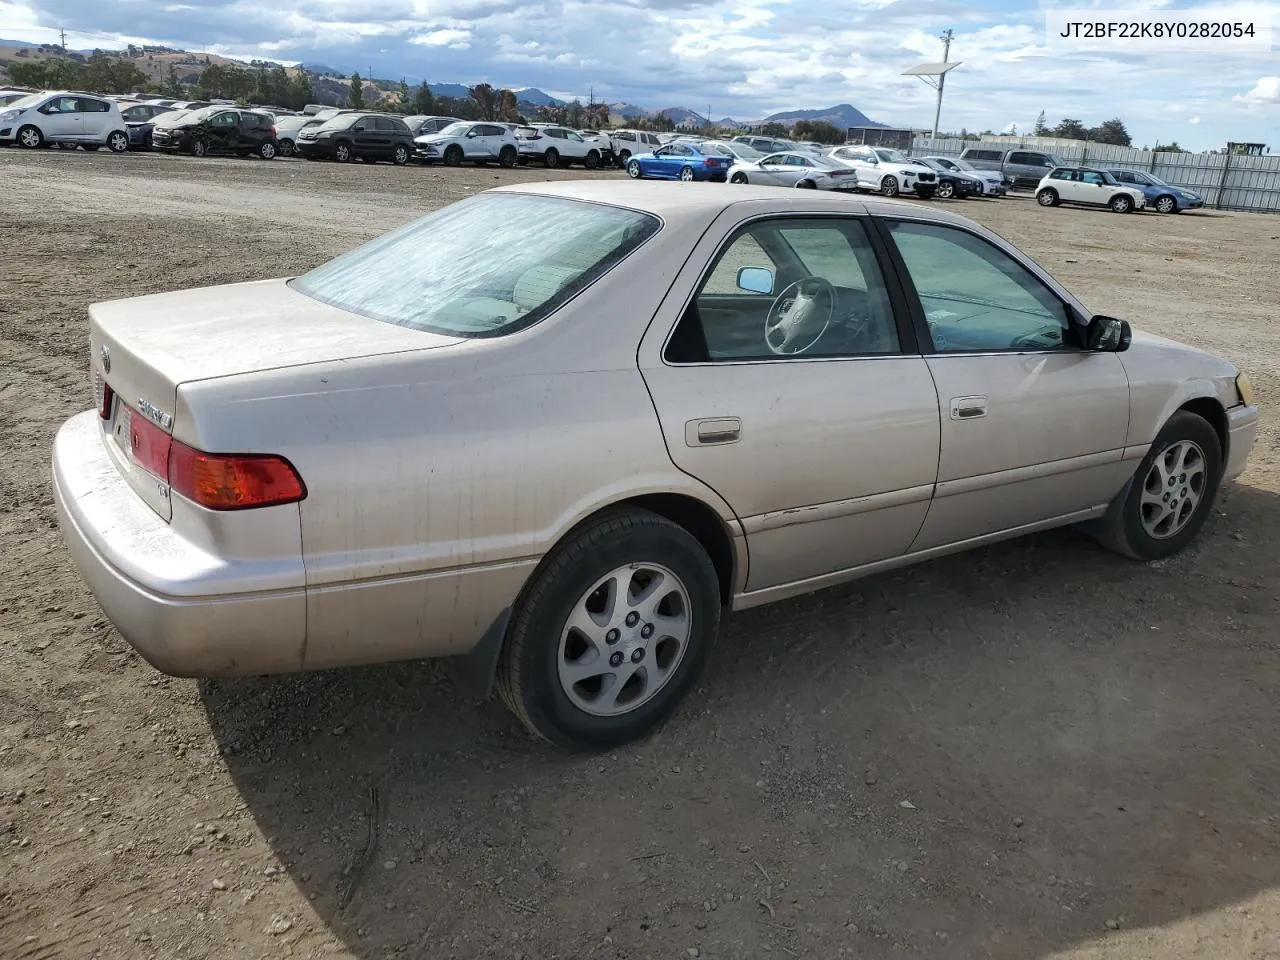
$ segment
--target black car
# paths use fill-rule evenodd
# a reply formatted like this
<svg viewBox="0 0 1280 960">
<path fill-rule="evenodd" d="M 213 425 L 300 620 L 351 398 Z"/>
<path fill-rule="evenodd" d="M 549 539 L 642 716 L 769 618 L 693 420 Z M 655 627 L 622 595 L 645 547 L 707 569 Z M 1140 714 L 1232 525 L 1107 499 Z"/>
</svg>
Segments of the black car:
<svg viewBox="0 0 1280 960">
<path fill-rule="evenodd" d="M 295 142 L 295 151 L 307 159 L 329 159 L 339 162 L 347 162 L 357 159 L 367 162 L 386 160 L 398 165 L 405 165 L 412 156 L 415 144 L 409 129 L 401 118 L 377 113 L 352 112 L 337 115 L 317 126 L 306 128 L 298 132 Z"/>
<path fill-rule="evenodd" d="M 959 198 L 966 199 L 973 195 L 981 195 L 982 191 L 981 181 L 970 175 L 947 169 L 935 161 L 924 159 L 914 159 L 913 162 L 930 170 L 936 174 L 936 185 L 933 190 L 933 195 L 941 199 Z"/>
<path fill-rule="evenodd" d="M 242 156 L 255 154 L 265 159 L 274 159 L 279 151 L 273 120 L 265 114 L 223 106 L 212 106 L 177 115 L 170 123 L 162 117 L 152 130 L 152 148 L 163 151 L 186 152 L 198 157 L 216 153 L 231 153 Z"/>
</svg>

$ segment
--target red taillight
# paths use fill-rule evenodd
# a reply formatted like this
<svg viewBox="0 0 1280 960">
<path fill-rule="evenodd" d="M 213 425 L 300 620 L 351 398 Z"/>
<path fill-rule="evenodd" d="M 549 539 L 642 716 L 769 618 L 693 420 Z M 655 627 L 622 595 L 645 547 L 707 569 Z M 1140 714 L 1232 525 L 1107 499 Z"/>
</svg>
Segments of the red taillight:
<svg viewBox="0 0 1280 960">
<path fill-rule="evenodd" d="M 270 127 L 270 133 L 273 137 L 277 136 L 277 129 L 274 125 Z"/>
<path fill-rule="evenodd" d="M 210 454 L 195 449 L 177 440 L 135 411 L 130 410 L 130 457 L 137 464 L 169 485 L 171 489 L 206 509 L 226 511 L 285 504 L 305 499 L 306 489 L 295 468 L 282 456 L 255 454 Z"/>
<path fill-rule="evenodd" d="M 196 450 L 178 441 L 172 441 L 168 458 L 168 481 L 172 489 L 201 506 L 215 510 L 234 510 L 284 504 L 300 501 L 305 497 L 306 491 L 300 476 L 286 459 L 275 455 L 209 454 Z"/>
<path fill-rule="evenodd" d="M 101 380 L 101 389 L 99 397 L 99 413 L 102 420 L 109 420 L 111 416 L 113 393 L 111 386 L 102 379 L 100 375 L 96 375 L 95 380 Z"/>
</svg>

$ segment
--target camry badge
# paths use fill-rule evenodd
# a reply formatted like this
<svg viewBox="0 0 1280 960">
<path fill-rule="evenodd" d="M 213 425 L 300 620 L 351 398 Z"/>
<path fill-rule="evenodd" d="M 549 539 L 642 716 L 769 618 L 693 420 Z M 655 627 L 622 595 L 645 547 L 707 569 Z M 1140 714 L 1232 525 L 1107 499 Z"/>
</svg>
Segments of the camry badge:
<svg viewBox="0 0 1280 960">
<path fill-rule="evenodd" d="M 162 428 L 167 431 L 171 429 L 173 422 L 173 415 L 163 412 L 144 398 L 138 401 L 137 409 L 144 415 Z"/>
<path fill-rule="evenodd" d="M 104 373 L 110 373 L 111 369 L 111 358 L 109 348 L 104 344 L 101 349 L 101 355 L 102 365 Z"/>
</svg>

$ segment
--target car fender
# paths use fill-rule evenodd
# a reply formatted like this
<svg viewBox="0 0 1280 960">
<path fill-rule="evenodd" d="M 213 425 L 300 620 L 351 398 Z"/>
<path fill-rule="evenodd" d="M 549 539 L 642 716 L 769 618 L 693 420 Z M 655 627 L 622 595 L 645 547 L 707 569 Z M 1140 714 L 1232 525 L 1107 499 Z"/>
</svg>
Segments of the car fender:
<svg viewBox="0 0 1280 960">
<path fill-rule="evenodd" d="M 1209 399 L 1216 401 L 1224 411 L 1238 403 L 1235 386 L 1236 368 L 1228 362 L 1179 343 L 1135 330 L 1130 350 L 1118 354 L 1130 381 L 1130 418 L 1127 440 L 1128 449 L 1141 455 L 1170 417 L 1179 409 L 1191 401 Z"/>
</svg>

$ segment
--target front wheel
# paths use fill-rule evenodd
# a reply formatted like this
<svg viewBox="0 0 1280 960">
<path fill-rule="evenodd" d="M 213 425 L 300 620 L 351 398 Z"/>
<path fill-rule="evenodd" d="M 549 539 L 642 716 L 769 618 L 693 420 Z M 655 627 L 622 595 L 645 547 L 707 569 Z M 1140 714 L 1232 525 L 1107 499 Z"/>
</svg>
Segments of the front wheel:
<svg viewBox="0 0 1280 960">
<path fill-rule="evenodd" d="M 284 139 L 279 141 L 279 155 L 286 158 L 292 157 L 295 152 L 295 147 L 292 140 Z"/>
<path fill-rule="evenodd" d="M 718 630 L 722 602 L 715 569 L 702 545 L 683 528 L 646 510 L 626 510 L 607 514 L 580 527 L 550 553 L 520 598 L 498 667 L 498 689 L 507 705 L 534 735 L 568 749 L 602 750 L 620 745 L 652 731 L 674 711 L 701 675 Z"/>
<path fill-rule="evenodd" d="M 190 152 L 193 157 L 201 158 L 207 155 L 208 148 L 205 140 L 197 138 L 192 140 L 190 147 Z"/>
<path fill-rule="evenodd" d="M 1052 188 L 1047 188 L 1037 193 L 1037 202 L 1044 207 L 1055 207 L 1059 202 L 1059 198 L 1056 192 Z"/>
<path fill-rule="evenodd" d="M 601 165 L 601 158 L 599 152 L 593 149 L 587 155 L 584 160 L 584 166 L 588 169 L 595 170 Z"/>
<path fill-rule="evenodd" d="M 1177 212 L 1177 202 L 1174 197 L 1167 195 L 1163 195 L 1156 199 L 1154 206 L 1157 211 L 1162 214 L 1171 214 Z"/>
<path fill-rule="evenodd" d="M 898 181 L 892 176 L 885 176 L 880 183 L 880 192 L 883 196 L 890 197 L 894 197 L 898 196 L 900 191 Z"/>
<path fill-rule="evenodd" d="M 618 158 L 619 165 L 625 168 L 628 166 L 631 156 L 631 152 L 624 149 L 619 153 Z"/>
<path fill-rule="evenodd" d="M 1109 206 L 1112 211 L 1119 214 L 1126 214 L 1131 212 L 1134 208 L 1134 202 L 1132 198 L 1126 195 L 1117 195 L 1111 199 Z"/>
<path fill-rule="evenodd" d="M 954 197 L 955 193 L 955 188 L 953 184 L 946 181 L 939 183 L 936 189 L 936 196 L 941 199 L 950 199 Z"/>
<path fill-rule="evenodd" d="M 351 146 L 343 141 L 335 145 L 333 155 L 335 162 L 345 163 L 351 161 L 353 157 Z"/>
<path fill-rule="evenodd" d="M 504 146 L 499 153 L 499 164 L 504 168 L 511 168 L 515 167 L 518 161 L 518 155 L 516 149 L 510 146 Z"/>
<path fill-rule="evenodd" d="M 31 125 L 27 125 L 20 128 L 17 135 L 17 141 L 23 148 L 33 149 L 41 147 L 44 143 L 44 138 L 42 132 L 36 127 Z"/>
<path fill-rule="evenodd" d="M 445 164 L 449 166 L 460 166 L 464 158 L 464 154 L 462 148 L 455 144 L 448 147 L 445 151 L 443 157 Z"/>
<path fill-rule="evenodd" d="M 1222 447 L 1217 432 L 1204 418 L 1184 410 L 1175 413 L 1162 429 L 1125 490 L 1098 522 L 1093 532 L 1104 545 L 1131 558 L 1146 561 L 1161 559 L 1182 550 L 1197 534 L 1207 519 L 1220 484 L 1222 472 Z"/>
<path fill-rule="evenodd" d="M 636 160 L 633 159 L 627 164 L 626 171 L 629 177 L 633 179 L 639 179 L 643 177 L 643 172 L 640 163 Z"/>
</svg>

